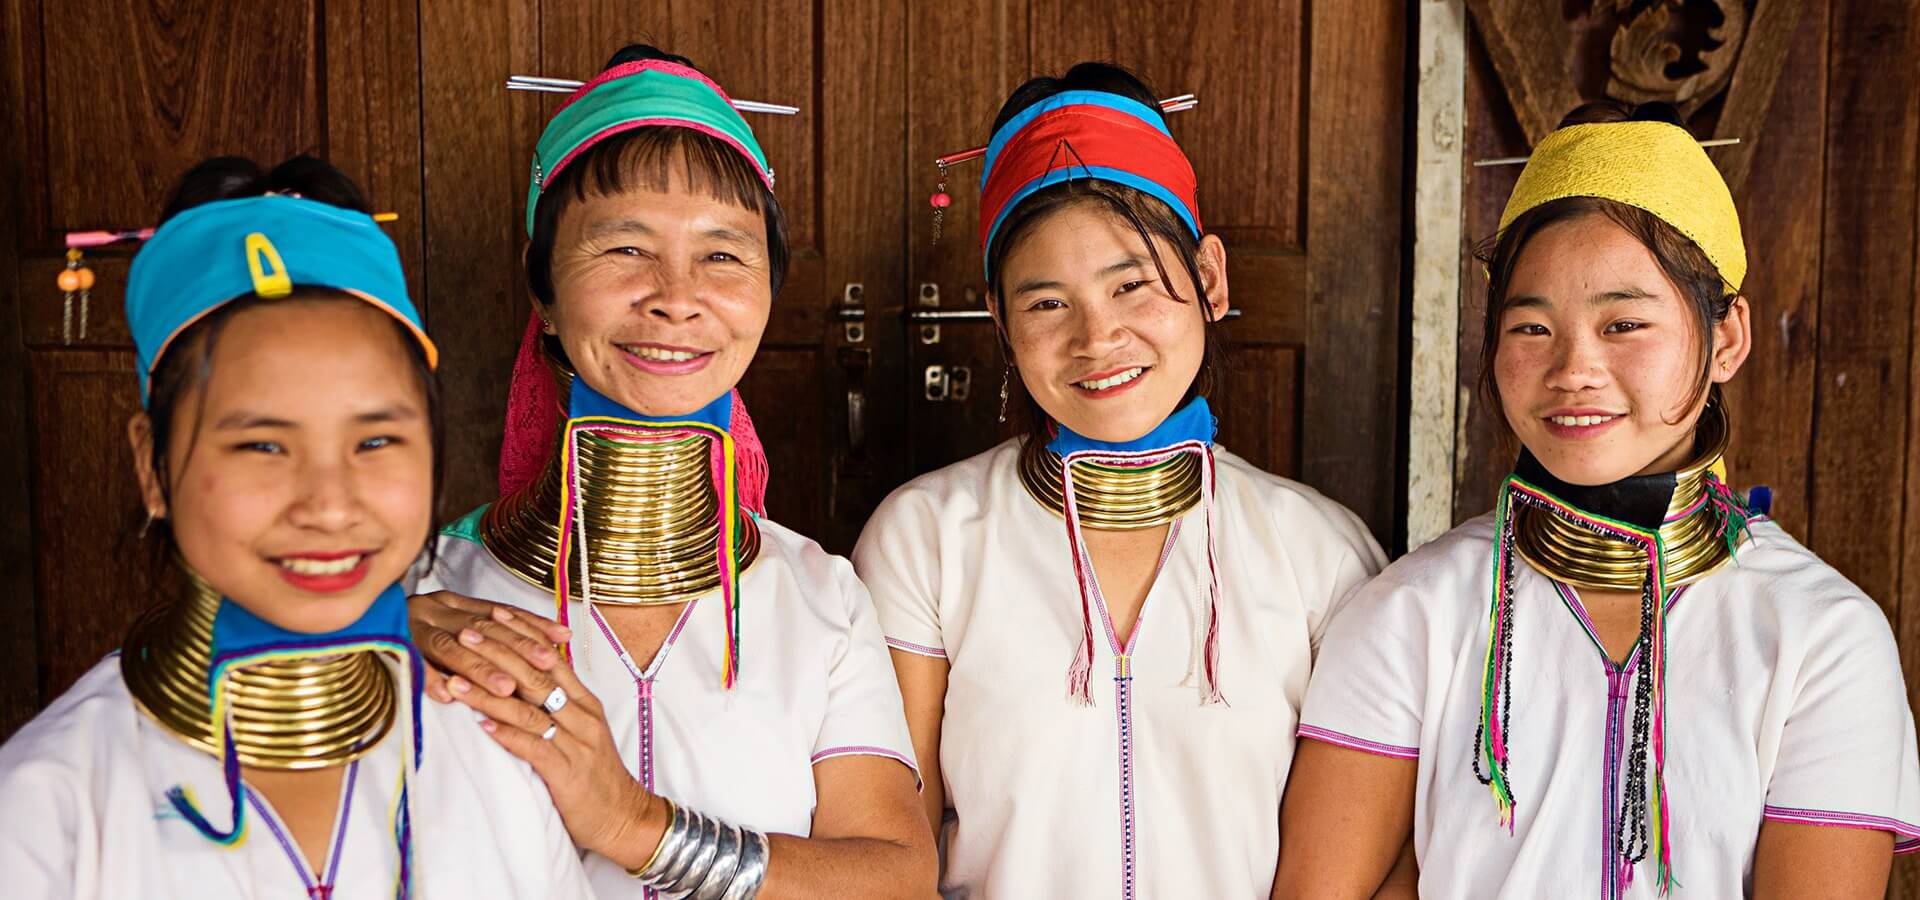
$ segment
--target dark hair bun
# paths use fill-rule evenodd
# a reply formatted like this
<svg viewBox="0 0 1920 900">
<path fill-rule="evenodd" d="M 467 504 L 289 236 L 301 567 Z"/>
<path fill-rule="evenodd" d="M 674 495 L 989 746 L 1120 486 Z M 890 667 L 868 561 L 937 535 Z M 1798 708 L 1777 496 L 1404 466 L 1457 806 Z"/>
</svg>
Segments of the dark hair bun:
<svg viewBox="0 0 1920 900">
<path fill-rule="evenodd" d="M 671 53 L 650 44 L 638 43 L 625 46 L 615 53 L 602 68 L 603 72 L 624 64 L 652 60 L 659 60 L 697 69 L 699 68 L 687 57 Z"/>
<path fill-rule="evenodd" d="M 270 193 L 296 194 L 304 198 L 365 213 L 372 211 L 362 191 L 349 177 L 326 161 L 304 154 L 289 159 L 267 172 L 251 159 L 234 156 L 214 157 L 197 164 L 180 178 L 163 207 L 160 225 L 191 208 L 217 201 L 260 196 Z"/>
<path fill-rule="evenodd" d="M 1677 107 L 1661 100 L 1641 104 L 1634 108 L 1630 117 L 1630 121 L 1655 121 L 1684 127 L 1684 122 Z"/>
<path fill-rule="evenodd" d="M 1584 103 L 1568 113 L 1557 126 L 1562 128 L 1577 125 L 1649 121 L 1662 122 L 1684 128 L 1685 124 L 1678 108 L 1670 103 L 1655 101 L 1632 106 L 1617 100 L 1609 99 Z"/>
<path fill-rule="evenodd" d="M 1042 100 L 1068 91 L 1085 90 L 1099 91 L 1121 95 L 1145 104 L 1159 113 L 1158 99 L 1147 84 L 1132 72 L 1113 64 L 1098 62 L 1083 62 L 1073 66 L 1064 75 L 1057 77 L 1042 76 L 1031 79 L 1016 88 L 1001 108 L 993 123 L 993 130 L 997 131 L 1010 119 Z"/>
</svg>

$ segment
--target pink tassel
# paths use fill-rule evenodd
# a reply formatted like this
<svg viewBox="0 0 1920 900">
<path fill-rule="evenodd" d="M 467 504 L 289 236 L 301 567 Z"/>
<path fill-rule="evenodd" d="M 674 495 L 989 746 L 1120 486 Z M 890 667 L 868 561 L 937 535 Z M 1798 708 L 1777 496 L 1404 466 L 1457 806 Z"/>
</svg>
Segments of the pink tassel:
<svg viewBox="0 0 1920 900">
<path fill-rule="evenodd" d="M 1193 451 L 1201 455 L 1205 476 L 1203 491 L 1204 513 L 1206 521 L 1206 543 L 1209 573 L 1208 621 L 1203 654 L 1203 706 L 1227 706 L 1220 683 L 1219 639 L 1220 623 L 1218 604 L 1220 587 L 1216 556 L 1214 495 L 1215 461 L 1211 448 L 1203 445 Z"/>
<path fill-rule="evenodd" d="M 538 316 L 531 314 L 516 357 L 511 378 L 499 467 L 499 487 L 502 496 L 510 494 L 534 480 L 547 462 L 551 439 L 560 420 L 557 390 L 540 348 L 541 328 Z"/>
<path fill-rule="evenodd" d="M 1093 703 L 1090 694 L 1090 684 L 1092 637 L 1089 622 L 1068 673 L 1068 691 L 1071 702 L 1076 706 L 1091 707 Z"/>
<path fill-rule="evenodd" d="M 741 506 L 758 515 L 766 515 L 765 500 L 770 473 L 767 457 L 752 420 L 739 393 L 736 389 L 732 395 L 732 413 L 729 429 L 735 445 L 737 487 Z"/>
<path fill-rule="evenodd" d="M 1088 578 L 1091 563 L 1085 556 L 1081 547 L 1073 482 L 1074 457 L 1070 455 L 1063 462 L 1062 482 L 1064 514 L 1066 522 L 1068 540 L 1081 601 L 1083 632 L 1068 672 L 1068 692 L 1070 700 L 1076 706 L 1091 707 L 1093 703 L 1090 693 L 1090 676 L 1093 651 L 1093 639 Z"/>
</svg>

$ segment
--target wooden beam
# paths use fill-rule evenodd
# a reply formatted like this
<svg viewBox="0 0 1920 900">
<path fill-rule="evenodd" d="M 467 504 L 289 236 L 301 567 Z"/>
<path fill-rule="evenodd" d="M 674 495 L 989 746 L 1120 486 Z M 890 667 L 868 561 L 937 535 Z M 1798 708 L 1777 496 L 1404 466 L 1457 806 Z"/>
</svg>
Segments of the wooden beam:
<svg viewBox="0 0 1920 900">
<path fill-rule="evenodd" d="M 1403 166 L 1406 42 L 1406 13 L 1402 4 L 1388 0 L 1343 0 L 1315 4 L 1311 17 L 1308 183 L 1309 332 L 1315 337 L 1307 350 L 1303 425 L 1307 436 L 1301 469 L 1303 479 L 1352 509 L 1378 537 L 1395 536 L 1398 445 L 1398 336 L 1402 297 L 1400 274 Z"/>
<path fill-rule="evenodd" d="M 1418 74 L 1414 132 L 1415 169 L 1411 355 L 1409 390 L 1408 445 L 1407 550 L 1441 535 L 1453 526 L 1452 513 L 1461 283 L 1459 257 L 1462 235 L 1462 155 L 1464 147 L 1466 25 L 1464 0 L 1421 0 L 1418 11 Z"/>
<path fill-rule="evenodd" d="M 1720 138 L 1739 138 L 1743 143 L 1713 150 L 1714 156 L 1733 193 L 1738 195 L 1750 172 L 1754 153 L 1769 142 L 1762 131 L 1779 77 L 1785 66 L 1804 4 L 1803 0 L 1763 0 L 1748 31 L 1745 44 L 1741 49 L 1714 136 Z"/>
<path fill-rule="evenodd" d="M 1567 68 L 1571 52 L 1568 37 L 1556 13 L 1559 3 L 1544 4 L 1536 0 L 1465 0 L 1516 115 L 1531 145 L 1540 142 L 1580 100 Z"/>
</svg>

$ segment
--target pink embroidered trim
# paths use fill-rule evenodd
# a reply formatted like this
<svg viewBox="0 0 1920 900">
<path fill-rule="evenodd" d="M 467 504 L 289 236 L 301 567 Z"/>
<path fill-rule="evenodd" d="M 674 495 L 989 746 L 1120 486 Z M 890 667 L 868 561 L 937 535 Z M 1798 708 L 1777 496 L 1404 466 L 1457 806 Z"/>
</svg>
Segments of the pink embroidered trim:
<svg viewBox="0 0 1920 900">
<path fill-rule="evenodd" d="M 891 749 L 876 746 L 856 745 L 827 748 L 812 755 L 809 764 L 817 764 L 828 759 L 849 756 L 875 756 L 894 760 L 906 766 L 914 774 L 916 781 L 916 793 L 923 789 L 923 782 L 916 761 Z"/>
<path fill-rule="evenodd" d="M 948 659 L 947 653 L 943 649 L 913 643 L 889 637 L 884 639 L 889 647 L 917 655 L 941 659 Z"/>
<path fill-rule="evenodd" d="M 1297 736 L 1376 755 L 1400 759 L 1416 760 L 1419 756 L 1418 747 L 1406 747 L 1371 741 L 1316 726 L 1302 724 L 1296 731 Z"/>
<path fill-rule="evenodd" d="M 1769 805 L 1764 808 L 1763 819 L 1800 824 L 1892 831 L 1896 839 L 1894 852 L 1898 855 L 1920 851 L 1920 827 L 1893 818 L 1864 814 L 1834 811 L 1780 807 Z"/>
</svg>

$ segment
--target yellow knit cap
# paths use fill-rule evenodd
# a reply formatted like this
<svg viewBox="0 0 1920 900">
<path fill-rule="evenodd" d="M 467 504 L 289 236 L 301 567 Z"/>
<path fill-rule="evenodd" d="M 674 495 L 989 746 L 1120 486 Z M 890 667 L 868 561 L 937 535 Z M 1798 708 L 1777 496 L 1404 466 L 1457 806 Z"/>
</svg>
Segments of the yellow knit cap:
<svg viewBox="0 0 1920 900">
<path fill-rule="evenodd" d="M 1737 212 L 1726 182 L 1694 137 L 1681 127 L 1655 120 L 1573 125 L 1553 131 L 1535 148 L 1500 218 L 1502 232 L 1521 214 L 1551 201 L 1571 197 L 1595 197 L 1623 203 L 1650 212 L 1693 241 L 1717 269 L 1733 294 L 1739 291 L 1748 265 Z"/>
</svg>

